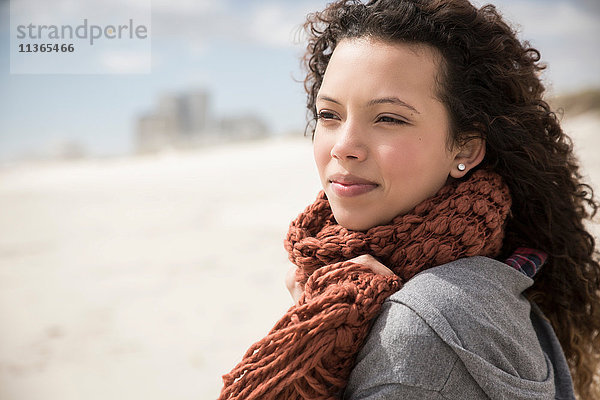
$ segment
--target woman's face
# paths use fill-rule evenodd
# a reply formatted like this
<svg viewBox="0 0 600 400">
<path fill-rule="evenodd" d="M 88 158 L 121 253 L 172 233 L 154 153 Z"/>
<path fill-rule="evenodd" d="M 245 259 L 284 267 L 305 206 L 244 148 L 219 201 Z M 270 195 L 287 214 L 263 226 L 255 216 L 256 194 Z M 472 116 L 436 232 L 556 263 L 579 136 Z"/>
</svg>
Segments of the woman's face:
<svg viewBox="0 0 600 400">
<path fill-rule="evenodd" d="M 433 48 L 408 44 L 390 43 L 369 39 L 345 39 L 338 44 L 332 55 L 316 100 L 318 120 L 314 137 L 314 154 L 321 181 L 337 222 L 348 229 L 362 230 L 391 221 L 395 216 L 407 213 L 419 203 L 435 194 L 446 182 L 451 172 L 458 173 L 457 150 L 448 150 L 449 119 L 445 107 L 436 97 L 436 78 L 439 56 Z"/>
</svg>

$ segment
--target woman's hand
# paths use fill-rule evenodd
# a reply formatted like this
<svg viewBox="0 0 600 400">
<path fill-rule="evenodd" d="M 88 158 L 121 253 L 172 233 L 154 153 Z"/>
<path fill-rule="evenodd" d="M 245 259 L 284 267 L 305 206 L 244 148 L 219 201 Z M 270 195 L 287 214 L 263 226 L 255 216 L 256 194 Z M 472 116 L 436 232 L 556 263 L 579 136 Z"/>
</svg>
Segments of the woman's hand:
<svg viewBox="0 0 600 400">
<path fill-rule="evenodd" d="M 285 282 L 286 286 L 292 297 L 294 303 L 298 303 L 298 302 L 302 295 L 304 291 L 304 284 L 300 284 L 295 278 L 298 267 L 293 264 L 288 271 L 285 278 Z"/>
<path fill-rule="evenodd" d="M 395 275 L 392 271 L 369 254 L 365 254 L 349 260 L 348 261 L 370 268 L 374 273 L 386 276 Z M 285 284 L 293 299 L 297 304 L 304 291 L 304 285 L 296 281 L 296 273 L 298 266 L 292 265 L 288 271 L 285 278 Z"/>
<path fill-rule="evenodd" d="M 392 271 L 372 256 L 368 254 L 363 255 L 359 256 L 349 260 L 347 260 L 351 262 L 369 267 L 374 273 L 386 276 L 395 275 Z"/>
</svg>

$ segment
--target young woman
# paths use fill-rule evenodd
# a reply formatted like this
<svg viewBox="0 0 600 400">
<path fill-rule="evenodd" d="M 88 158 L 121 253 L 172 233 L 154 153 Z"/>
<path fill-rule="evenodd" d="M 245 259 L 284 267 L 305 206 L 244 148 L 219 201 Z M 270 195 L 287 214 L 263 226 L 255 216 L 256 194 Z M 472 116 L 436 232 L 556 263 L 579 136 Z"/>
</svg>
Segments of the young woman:
<svg viewBox="0 0 600 400">
<path fill-rule="evenodd" d="M 341 0 L 310 16 L 305 26 L 310 38 L 306 55 L 308 108 L 314 118 L 314 155 L 324 190 L 291 225 L 285 245 L 296 267 L 286 283 L 297 302 L 265 338 L 250 348 L 241 363 L 225 379 L 221 398 L 292 399 L 541 399 L 600 398 L 597 380 L 600 352 L 600 270 L 594 240 L 583 225 L 598 209 L 589 186 L 582 183 L 570 142 L 543 97 L 538 51 L 519 41 L 492 5 L 477 9 L 466 0 L 382 0 L 365 3 Z"/>
</svg>

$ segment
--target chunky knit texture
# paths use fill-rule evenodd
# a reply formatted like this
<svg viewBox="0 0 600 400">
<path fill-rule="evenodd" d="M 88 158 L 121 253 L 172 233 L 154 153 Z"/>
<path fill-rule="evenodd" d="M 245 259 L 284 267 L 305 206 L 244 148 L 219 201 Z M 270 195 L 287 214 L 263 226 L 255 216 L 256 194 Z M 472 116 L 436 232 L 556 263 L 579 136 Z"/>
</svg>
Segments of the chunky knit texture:
<svg viewBox="0 0 600 400">
<path fill-rule="evenodd" d="M 456 181 L 443 187 L 436 195 L 416 206 L 411 213 L 394 218 L 389 224 L 374 227 L 366 231 L 351 231 L 337 224 L 324 193 L 291 223 L 285 243 L 291 261 L 299 267 L 296 279 L 305 285 L 305 291 L 297 304 L 291 307 L 264 338 L 251 346 L 240 363 L 228 374 L 223 376 L 224 386 L 219 399 L 338 399 L 345 387 L 356 356 L 384 300 L 420 271 L 464 257 L 479 255 L 494 257 L 501 250 L 504 224 L 509 212 L 511 203 L 508 189 L 497 174 L 480 170 L 464 181 Z M 368 253 L 395 272 L 396 276 L 381 276 L 374 273 L 368 268 L 346 260 Z"/>
</svg>

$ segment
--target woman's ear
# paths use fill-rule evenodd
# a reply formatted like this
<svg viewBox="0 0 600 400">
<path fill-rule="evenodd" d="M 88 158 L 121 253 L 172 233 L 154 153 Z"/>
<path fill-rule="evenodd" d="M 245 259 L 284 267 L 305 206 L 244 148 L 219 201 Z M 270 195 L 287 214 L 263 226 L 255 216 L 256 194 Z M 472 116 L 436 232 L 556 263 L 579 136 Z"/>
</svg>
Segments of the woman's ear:
<svg viewBox="0 0 600 400">
<path fill-rule="evenodd" d="M 458 152 L 456 153 L 450 174 L 454 178 L 461 178 L 467 174 L 472 169 L 483 161 L 485 154 L 485 140 L 480 135 L 468 137 L 466 142 L 458 147 Z"/>
</svg>

